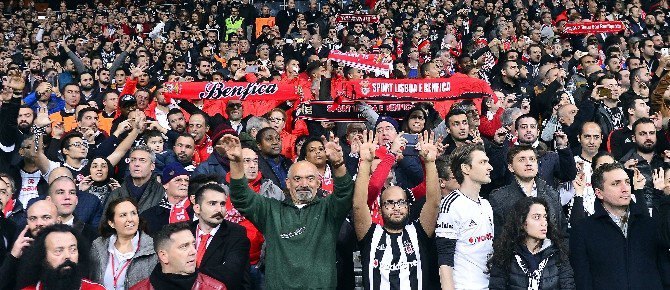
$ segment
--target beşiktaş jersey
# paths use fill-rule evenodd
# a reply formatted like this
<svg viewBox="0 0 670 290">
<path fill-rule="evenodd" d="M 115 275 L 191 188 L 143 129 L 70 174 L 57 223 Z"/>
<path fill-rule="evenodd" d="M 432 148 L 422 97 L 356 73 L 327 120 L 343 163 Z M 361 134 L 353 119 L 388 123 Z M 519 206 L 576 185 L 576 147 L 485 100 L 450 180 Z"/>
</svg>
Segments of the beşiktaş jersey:
<svg viewBox="0 0 670 290">
<path fill-rule="evenodd" d="M 494 229 L 492 208 L 487 200 L 480 198 L 478 202 L 471 199 L 457 189 L 442 199 L 436 230 L 436 238 L 444 238 L 456 241 L 454 256 L 453 279 L 456 289 L 488 289 L 489 283 L 489 277 L 486 264 L 493 250 L 493 243 Z"/>
<path fill-rule="evenodd" d="M 361 255 L 363 276 L 363 288 L 376 290 L 383 289 L 426 289 L 428 282 L 428 274 L 426 258 L 429 238 L 418 221 L 414 221 L 404 227 L 402 233 L 389 233 L 380 225 L 373 223 L 365 236 L 359 243 Z"/>
</svg>

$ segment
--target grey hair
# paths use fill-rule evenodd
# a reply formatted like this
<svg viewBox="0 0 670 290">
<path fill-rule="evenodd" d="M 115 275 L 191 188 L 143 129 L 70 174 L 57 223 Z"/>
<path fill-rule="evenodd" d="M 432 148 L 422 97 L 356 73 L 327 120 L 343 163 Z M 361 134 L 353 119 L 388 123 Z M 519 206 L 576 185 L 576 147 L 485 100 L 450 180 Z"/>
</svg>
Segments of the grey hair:
<svg viewBox="0 0 670 290">
<path fill-rule="evenodd" d="M 255 129 L 258 131 L 263 128 L 264 123 L 269 125 L 269 121 L 265 118 L 256 116 L 252 116 L 247 120 L 246 129 L 245 131 L 250 134 L 253 129 Z"/>
<path fill-rule="evenodd" d="M 505 110 L 501 116 L 501 120 L 502 126 L 506 127 L 511 126 L 516 121 L 512 119 L 512 115 L 513 116 L 521 112 L 521 109 L 516 107 L 512 107 Z"/>
<path fill-rule="evenodd" d="M 129 154 L 127 155 L 131 155 L 133 152 L 138 151 L 142 151 L 147 152 L 150 156 L 152 163 L 155 163 L 156 159 L 156 154 L 146 145 L 139 145 L 130 149 Z"/>
</svg>

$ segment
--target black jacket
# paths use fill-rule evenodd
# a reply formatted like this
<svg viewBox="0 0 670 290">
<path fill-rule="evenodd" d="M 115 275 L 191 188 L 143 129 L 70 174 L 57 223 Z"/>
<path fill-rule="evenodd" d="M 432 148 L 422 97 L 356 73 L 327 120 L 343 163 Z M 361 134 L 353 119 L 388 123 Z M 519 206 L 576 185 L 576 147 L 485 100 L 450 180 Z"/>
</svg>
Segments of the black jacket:
<svg viewBox="0 0 670 290">
<path fill-rule="evenodd" d="M 547 260 L 545 267 L 543 268 L 540 280 L 539 289 L 544 290 L 558 290 L 575 289 L 575 285 L 573 277 L 573 272 L 568 260 L 561 261 L 561 257 L 559 251 L 556 246 L 552 244 L 534 256 L 541 262 Z M 529 278 L 520 267 L 516 259 L 513 257 L 508 269 L 501 269 L 497 267 L 490 268 L 490 273 L 489 290 L 524 290 L 528 289 Z M 525 268 L 529 269 L 528 260 L 523 257 L 527 256 L 522 253 L 523 249 L 517 249 L 514 254 L 520 256 L 523 262 Z"/>
<path fill-rule="evenodd" d="M 156 233 L 161 230 L 163 226 L 167 225 L 169 223 L 170 213 L 169 203 L 167 208 L 163 203 L 167 201 L 161 201 L 161 204 L 152 207 L 145 211 L 140 215 L 146 222 L 147 226 L 145 232 L 152 236 Z M 186 210 L 190 220 L 193 220 L 194 212 L 191 205 Z"/>
<path fill-rule="evenodd" d="M 495 237 L 499 237 L 503 229 L 507 217 L 514 208 L 515 203 L 526 196 L 518 182 L 514 181 L 512 183 L 493 191 L 489 197 L 489 201 L 493 210 L 494 221 Z M 545 181 L 539 178 L 535 178 L 537 194 L 537 197 L 545 199 L 549 206 L 551 220 L 554 225 L 564 237 L 567 235 L 567 220 L 562 210 L 559 193 L 548 185 Z"/>
<path fill-rule="evenodd" d="M 224 283 L 228 289 L 251 289 L 249 274 L 249 255 L 250 243 L 247 237 L 245 228 L 237 224 L 224 220 L 215 234 L 211 239 L 200 264 L 199 272 L 200 272 Z M 194 235 L 197 235 L 197 226 L 198 222 L 193 222 L 191 227 Z"/>
<path fill-rule="evenodd" d="M 621 229 L 615 224 L 606 211 L 601 202 L 597 200 L 595 204 L 595 213 L 572 226 L 570 238 L 570 259 L 575 275 L 575 283 L 578 289 L 643 289 L 647 290 L 658 289 L 663 289 L 659 267 L 660 257 L 668 252 L 668 231 L 667 224 L 668 210 L 667 206 L 662 206 L 660 217 L 664 218 L 659 225 L 656 220 L 646 216 L 644 207 L 631 204 L 627 238 L 623 235 Z M 664 196 L 663 204 L 667 205 L 670 197 Z"/>
</svg>

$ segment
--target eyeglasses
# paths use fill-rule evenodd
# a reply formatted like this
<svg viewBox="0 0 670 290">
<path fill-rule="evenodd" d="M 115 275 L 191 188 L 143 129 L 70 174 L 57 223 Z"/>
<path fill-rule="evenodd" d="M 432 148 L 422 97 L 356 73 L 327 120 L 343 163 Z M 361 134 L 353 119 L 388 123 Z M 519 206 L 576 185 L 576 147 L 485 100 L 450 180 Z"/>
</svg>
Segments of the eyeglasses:
<svg viewBox="0 0 670 290">
<path fill-rule="evenodd" d="M 87 142 L 73 142 L 75 143 L 71 143 L 70 142 L 69 147 L 81 148 L 88 147 L 88 146 Z"/>
<path fill-rule="evenodd" d="M 280 122 L 284 121 L 284 118 L 280 118 L 270 117 L 268 120 L 271 122 Z"/>
<path fill-rule="evenodd" d="M 398 208 L 405 208 L 409 205 L 408 201 L 403 199 L 403 200 L 394 201 L 392 200 L 388 200 L 383 203 L 383 206 L 386 208 L 384 209 L 390 210 L 394 209 L 397 205 Z"/>
<path fill-rule="evenodd" d="M 242 106 L 242 104 L 240 103 L 228 103 L 227 106 L 227 108 L 238 109 L 236 108 L 241 108 Z"/>
<path fill-rule="evenodd" d="M 414 115 L 410 116 L 410 119 L 414 119 L 423 120 L 424 118 L 424 116 L 422 115 Z"/>
</svg>

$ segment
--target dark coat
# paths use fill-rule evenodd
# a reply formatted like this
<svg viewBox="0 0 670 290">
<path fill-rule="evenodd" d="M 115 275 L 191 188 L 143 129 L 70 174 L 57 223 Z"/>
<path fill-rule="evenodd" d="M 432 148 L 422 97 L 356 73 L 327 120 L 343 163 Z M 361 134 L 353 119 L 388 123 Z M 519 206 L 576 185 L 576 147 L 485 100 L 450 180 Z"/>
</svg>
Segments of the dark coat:
<svg viewBox="0 0 670 290">
<path fill-rule="evenodd" d="M 165 193 L 164 187 L 157 181 L 156 176 L 152 176 L 149 180 L 147 185 L 139 201 L 137 201 L 139 206 L 138 210 L 140 214 L 146 210 L 154 206 L 159 204 L 160 200 L 164 197 Z M 132 197 L 130 189 L 128 187 L 128 183 L 133 181 L 129 178 L 126 178 L 124 183 L 118 188 L 113 191 L 103 200 L 104 208 L 106 208 L 111 201 L 119 198 Z"/>
<path fill-rule="evenodd" d="M 515 203 L 526 196 L 518 182 L 515 181 L 510 184 L 493 191 L 489 197 L 489 201 L 493 210 L 494 220 L 495 237 L 501 236 L 502 231 L 507 217 L 513 211 Z M 563 236 L 566 236 L 567 226 L 567 220 L 562 210 L 559 193 L 548 185 L 544 180 L 538 178 L 534 179 L 536 183 L 537 197 L 544 198 L 548 203 L 552 222 Z"/>
<path fill-rule="evenodd" d="M 228 289 L 251 289 L 249 275 L 249 255 L 250 243 L 247 237 L 245 228 L 237 224 L 224 220 L 209 244 L 202 259 L 199 270 L 200 272 L 224 283 Z M 192 232 L 196 235 L 197 222 L 192 222 Z"/>
<path fill-rule="evenodd" d="M 216 174 L 219 178 L 218 182 L 221 184 L 227 184 L 225 177 L 230 170 L 229 165 L 222 164 L 217 158 L 216 155 L 218 154 L 215 150 L 205 161 L 200 163 L 193 172 L 193 176 L 201 174 Z"/>
<path fill-rule="evenodd" d="M 575 289 L 573 277 L 573 272 L 568 260 L 561 261 L 559 250 L 553 244 L 539 253 L 540 261 L 547 260 L 540 279 L 540 290 L 558 290 Z M 489 290 L 524 290 L 528 289 L 528 277 L 523 271 L 514 258 L 513 258 L 508 269 L 501 269 L 493 266 L 490 272 Z M 528 261 L 523 259 L 524 255 L 519 253 L 520 251 L 516 249 L 515 254 L 519 254 L 522 258 L 526 268 L 528 268 Z"/>
<path fill-rule="evenodd" d="M 613 222 L 600 201 L 596 201 L 594 214 L 578 222 L 572 226 L 570 238 L 570 259 L 575 275 L 575 283 L 578 289 L 643 289 L 647 290 L 658 289 L 663 289 L 659 267 L 660 256 L 668 251 L 667 239 L 659 239 L 659 227 L 656 220 L 646 216 L 644 207 L 631 203 L 628 225 L 628 237 L 624 236 L 620 228 Z M 661 234 L 667 238 L 667 227 Z M 667 207 L 663 216 L 667 217 Z M 669 197 L 665 196 L 666 203 Z"/>
<path fill-rule="evenodd" d="M 161 230 L 163 226 L 169 224 L 170 212 L 170 208 L 167 208 L 160 204 L 150 208 L 142 213 L 140 217 L 146 221 L 147 226 L 145 232 L 152 236 L 156 233 Z M 190 219 L 193 220 L 194 212 L 192 206 L 188 206 L 186 210 Z"/>
<path fill-rule="evenodd" d="M 263 177 L 269 179 L 279 187 L 283 189 L 282 184 L 286 181 L 280 181 L 265 157 L 259 153 L 259 170 L 262 174 Z M 289 159 L 285 157 L 280 155 L 280 159 L 281 169 L 288 173 L 288 171 L 292 163 Z"/>
</svg>

